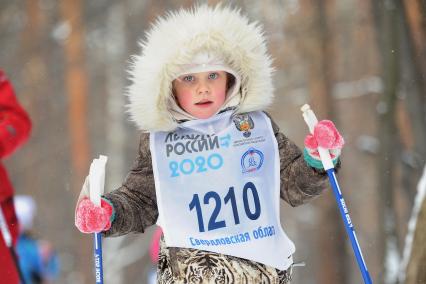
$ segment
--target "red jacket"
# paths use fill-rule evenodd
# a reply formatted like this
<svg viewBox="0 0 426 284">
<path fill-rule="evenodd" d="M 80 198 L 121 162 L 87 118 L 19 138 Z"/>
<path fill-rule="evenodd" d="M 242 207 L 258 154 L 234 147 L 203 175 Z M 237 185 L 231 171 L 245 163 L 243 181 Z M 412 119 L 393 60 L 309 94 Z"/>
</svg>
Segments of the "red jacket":
<svg viewBox="0 0 426 284">
<path fill-rule="evenodd" d="M 1 160 L 11 154 L 28 138 L 31 128 L 31 123 L 27 114 L 19 104 L 16 98 L 12 87 L 10 83 L 7 79 L 4 73 L 0 70 L 0 158 Z M 15 246 L 18 236 L 18 225 L 13 203 L 13 188 L 4 167 L 0 161 L 0 205 L 9 227 L 10 232 L 12 236 L 13 243 Z M 14 263 L 9 250 L 3 238 L 3 236 L 0 232 L 0 276 L 3 283 L 10 283 L 12 284 L 19 283 L 19 277 Z"/>
</svg>

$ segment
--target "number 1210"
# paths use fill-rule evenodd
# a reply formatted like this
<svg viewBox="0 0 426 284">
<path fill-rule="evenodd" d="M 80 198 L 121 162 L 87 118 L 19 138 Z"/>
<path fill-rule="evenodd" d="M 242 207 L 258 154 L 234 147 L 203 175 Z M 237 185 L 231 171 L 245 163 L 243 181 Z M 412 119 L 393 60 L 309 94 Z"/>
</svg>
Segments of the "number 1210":
<svg viewBox="0 0 426 284">
<path fill-rule="evenodd" d="M 261 209 L 259 197 L 257 190 L 255 186 L 252 182 L 248 182 L 244 185 L 243 192 L 243 199 L 244 209 L 246 214 L 249 219 L 254 220 L 258 219 L 261 213 Z M 211 199 L 215 202 L 215 206 L 213 211 L 209 219 L 208 227 L 208 231 L 226 227 L 226 222 L 223 220 L 218 221 L 217 218 L 220 212 L 222 205 L 220 195 L 214 191 L 210 191 L 204 194 L 203 202 L 205 205 L 209 204 Z M 205 230 L 200 199 L 198 194 L 194 194 L 192 199 L 189 205 L 189 210 L 191 211 L 195 208 L 198 220 L 199 232 L 205 232 Z M 230 187 L 227 193 L 224 198 L 225 205 L 229 203 L 231 204 L 235 225 L 240 223 L 235 194 L 234 187 Z M 253 200 L 254 206 L 254 210 L 252 211 L 249 204 L 248 199 L 249 190 L 251 192 L 251 196 Z"/>
</svg>

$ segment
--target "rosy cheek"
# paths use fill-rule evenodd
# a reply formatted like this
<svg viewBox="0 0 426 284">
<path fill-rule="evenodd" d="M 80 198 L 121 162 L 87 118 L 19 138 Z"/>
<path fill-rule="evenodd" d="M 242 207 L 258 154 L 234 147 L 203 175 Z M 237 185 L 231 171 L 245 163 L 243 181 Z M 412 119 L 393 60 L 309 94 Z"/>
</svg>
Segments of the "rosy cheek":
<svg viewBox="0 0 426 284">
<path fill-rule="evenodd" d="M 183 91 L 182 93 L 182 97 L 188 100 L 189 99 L 193 96 L 192 95 L 191 91 Z"/>
<path fill-rule="evenodd" d="M 226 92 L 224 91 L 220 93 L 219 96 L 219 100 L 222 102 L 224 102 L 226 97 Z"/>
<path fill-rule="evenodd" d="M 180 105 L 186 105 L 190 103 L 191 103 L 192 99 L 190 93 L 184 92 L 182 92 L 178 97 L 178 101 Z"/>
</svg>

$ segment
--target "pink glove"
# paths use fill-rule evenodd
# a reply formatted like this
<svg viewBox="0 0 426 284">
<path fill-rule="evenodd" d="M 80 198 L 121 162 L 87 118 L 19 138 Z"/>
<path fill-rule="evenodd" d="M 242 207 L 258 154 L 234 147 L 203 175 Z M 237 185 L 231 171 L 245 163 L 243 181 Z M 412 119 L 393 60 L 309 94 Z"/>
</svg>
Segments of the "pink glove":
<svg viewBox="0 0 426 284">
<path fill-rule="evenodd" d="M 79 202 L 76 209 L 75 222 L 76 227 L 83 233 L 95 233 L 104 231 L 108 230 L 111 226 L 111 219 L 113 215 L 113 208 L 111 204 L 102 198 L 101 201 L 101 207 L 96 206 L 88 197 L 83 197 Z"/>
<path fill-rule="evenodd" d="M 329 120 L 322 120 L 316 124 L 313 134 L 308 134 L 305 139 L 304 144 L 306 148 L 305 149 L 304 156 L 307 163 L 311 166 L 317 168 L 323 168 L 317 148 L 319 146 L 329 150 L 333 162 L 336 162 L 339 156 L 340 156 L 341 150 L 344 144 L 344 140 L 336 128 L 333 122 Z"/>
</svg>

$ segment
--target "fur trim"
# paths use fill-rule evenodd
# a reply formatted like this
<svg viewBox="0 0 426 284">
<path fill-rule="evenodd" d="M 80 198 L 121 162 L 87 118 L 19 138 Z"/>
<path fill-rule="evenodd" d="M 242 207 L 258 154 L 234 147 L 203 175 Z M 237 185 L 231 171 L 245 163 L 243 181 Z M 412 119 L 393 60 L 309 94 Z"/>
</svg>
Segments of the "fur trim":
<svg viewBox="0 0 426 284">
<path fill-rule="evenodd" d="M 256 22 L 252 22 L 237 9 L 218 5 L 214 7 L 204 5 L 188 10 L 182 9 L 176 12 L 169 13 L 164 17 L 158 18 L 146 35 L 146 40 L 141 42 L 142 54 L 134 56 L 134 60 L 130 72 L 132 84 L 128 87 L 127 94 L 129 101 L 128 108 L 131 118 L 141 130 L 150 131 L 171 131 L 177 127 L 177 122 L 170 113 L 168 100 L 171 95 L 171 84 L 179 70 L 179 66 L 189 63 L 192 57 L 200 51 L 212 52 L 222 57 L 225 63 L 241 75 L 240 103 L 237 109 L 238 113 L 259 110 L 263 110 L 272 103 L 273 95 L 271 58 L 267 53 L 264 33 L 260 25 Z"/>
</svg>

